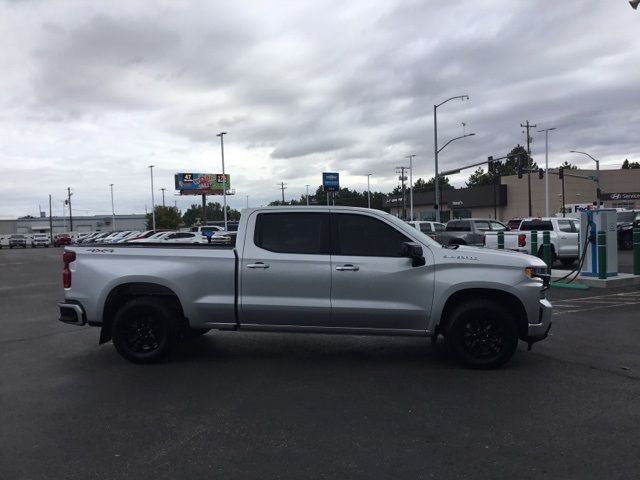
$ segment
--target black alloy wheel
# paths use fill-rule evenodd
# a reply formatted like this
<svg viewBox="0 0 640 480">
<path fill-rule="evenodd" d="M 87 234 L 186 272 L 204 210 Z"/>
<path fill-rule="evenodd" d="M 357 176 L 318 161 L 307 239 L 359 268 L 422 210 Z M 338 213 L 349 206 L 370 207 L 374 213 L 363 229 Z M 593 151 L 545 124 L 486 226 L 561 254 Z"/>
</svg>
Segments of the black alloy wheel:
<svg viewBox="0 0 640 480">
<path fill-rule="evenodd" d="M 177 342 L 178 338 L 176 313 L 162 299 L 155 297 L 139 297 L 128 302 L 117 312 L 114 318 L 112 328 L 112 340 L 117 351 L 126 359 L 135 363 L 155 363 L 164 359 L 171 351 Z"/>
<path fill-rule="evenodd" d="M 449 327 L 445 339 L 449 352 L 461 363 L 471 368 L 490 369 L 500 367 L 514 355 L 518 341 L 517 329 L 514 320 L 509 313 L 497 304 L 487 300 L 473 300 L 461 305 L 451 315 L 448 323 Z"/>
</svg>

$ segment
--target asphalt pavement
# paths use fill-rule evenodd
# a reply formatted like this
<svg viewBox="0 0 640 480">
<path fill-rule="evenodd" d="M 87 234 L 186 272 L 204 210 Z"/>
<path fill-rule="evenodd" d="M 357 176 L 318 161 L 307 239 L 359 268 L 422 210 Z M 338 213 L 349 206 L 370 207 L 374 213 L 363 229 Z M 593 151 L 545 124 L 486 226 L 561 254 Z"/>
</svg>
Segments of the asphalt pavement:
<svg viewBox="0 0 640 480">
<path fill-rule="evenodd" d="M 57 322 L 56 302 L 61 299 L 61 249 L 0 250 L 0 479 L 195 479 L 202 478 L 243 479 L 348 479 L 477 479 L 637 478 L 640 468 L 640 297 L 638 288 L 578 291 L 552 290 L 548 293 L 555 307 L 552 335 L 528 352 L 523 344 L 508 366 L 496 371 L 470 371 L 451 363 L 440 348 L 432 349 L 427 339 L 379 337 L 213 332 L 183 345 L 168 363 L 148 366 L 133 365 L 120 358 L 111 344 L 98 346 L 98 328 L 68 326 Z"/>
</svg>

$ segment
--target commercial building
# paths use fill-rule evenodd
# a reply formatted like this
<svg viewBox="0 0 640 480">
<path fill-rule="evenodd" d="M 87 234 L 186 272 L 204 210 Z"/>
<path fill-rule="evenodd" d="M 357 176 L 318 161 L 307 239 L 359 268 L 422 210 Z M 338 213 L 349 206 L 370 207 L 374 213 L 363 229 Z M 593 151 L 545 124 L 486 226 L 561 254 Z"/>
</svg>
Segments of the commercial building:
<svg viewBox="0 0 640 480">
<path fill-rule="evenodd" d="M 452 218 L 495 218 L 505 221 L 511 218 L 528 216 L 528 195 L 527 178 L 526 174 L 519 180 L 517 175 L 502 177 L 500 185 L 448 190 L 441 191 L 441 220 L 445 222 Z M 608 208 L 619 208 L 640 209 L 640 169 L 601 170 L 599 180 L 602 206 Z M 597 201 L 597 172 L 593 170 L 565 170 L 564 187 L 564 202 L 565 206 L 592 205 Z M 435 199 L 434 192 L 414 193 L 414 219 L 419 220 L 435 220 Z M 531 216 L 545 216 L 545 180 L 531 173 Z M 548 179 L 549 187 L 549 211 L 551 216 L 561 212 L 563 203 L 562 182 L 556 174 L 551 174 Z M 385 201 L 385 209 L 397 216 L 409 219 L 409 189 L 405 193 L 406 215 L 403 215 L 403 203 L 402 196 L 388 196 Z M 582 178 L 576 178 L 570 175 L 575 175 Z"/>
<path fill-rule="evenodd" d="M 0 220 L 0 235 L 19 233 L 25 234 L 40 233 L 50 233 L 51 223 L 53 227 L 53 234 L 59 233 L 68 232 L 70 226 L 68 217 L 54 217 L 50 220 L 48 216 L 42 216 L 38 218 L 24 218 L 12 220 Z M 105 231 L 113 229 L 112 222 L 112 216 L 97 215 L 95 216 L 73 216 L 73 232 L 79 232 Z M 115 215 L 115 227 L 119 230 L 144 230 L 146 226 L 146 216 L 143 214 L 134 214 L 130 215 Z"/>
</svg>

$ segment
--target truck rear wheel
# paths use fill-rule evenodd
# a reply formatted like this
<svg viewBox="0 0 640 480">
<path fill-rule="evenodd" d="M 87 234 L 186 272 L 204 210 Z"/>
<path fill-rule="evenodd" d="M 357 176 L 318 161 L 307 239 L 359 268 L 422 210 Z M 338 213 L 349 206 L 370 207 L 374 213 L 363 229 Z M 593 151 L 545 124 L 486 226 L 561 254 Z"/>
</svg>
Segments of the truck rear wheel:
<svg viewBox="0 0 640 480">
<path fill-rule="evenodd" d="M 156 363 L 166 358 L 176 345 L 179 337 L 178 332 L 178 323 L 173 310 L 167 303 L 157 297 L 140 297 L 129 301 L 120 308 L 115 315 L 112 325 L 112 337 L 113 343 L 118 353 L 126 359 L 134 363 Z"/>
<path fill-rule="evenodd" d="M 499 367 L 509 361 L 516 351 L 518 340 L 517 328 L 515 321 L 509 313 L 501 307 L 493 302 L 486 300 L 473 300 L 460 305 L 449 317 L 447 332 L 445 336 L 446 347 L 455 359 L 467 367 L 479 369 L 491 369 Z"/>
</svg>

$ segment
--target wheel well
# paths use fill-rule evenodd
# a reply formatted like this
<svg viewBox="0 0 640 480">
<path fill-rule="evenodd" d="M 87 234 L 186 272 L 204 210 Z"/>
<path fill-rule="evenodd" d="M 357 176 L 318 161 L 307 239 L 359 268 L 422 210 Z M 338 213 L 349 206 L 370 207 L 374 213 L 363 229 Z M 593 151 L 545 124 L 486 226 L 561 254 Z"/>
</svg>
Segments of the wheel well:
<svg viewBox="0 0 640 480">
<path fill-rule="evenodd" d="M 453 293 L 447 300 L 443 309 L 440 322 L 437 328 L 438 333 L 444 334 L 448 326 L 447 322 L 455 308 L 466 301 L 480 299 L 492 301 L 506 308 L 509 312 L 513 314 L 517 324 L 519 337 L 527 334 L 528 324 L 526 311 L 521 301 L 515 296 L 509 293 L 503 291 L 490 289 L 467 289 Z"/>
<path fill-rule="evenodd" d="M 109 293 L 105 302 L 103 313 L 103 320 L 99 344 L 105 343 L 111 340 L 111 323 L 116 313 L 125 303 L 134 298 L 143 296 L 156 297 L 160 297 L 165 301 L 169 301 L 177 310 L 180 320 L 184 322 L 184 312 L 180 303 L 178 296 L 170 289 L 161 285 L 150 283 L 130 283 L 117 286 Z"/>
</svg>

